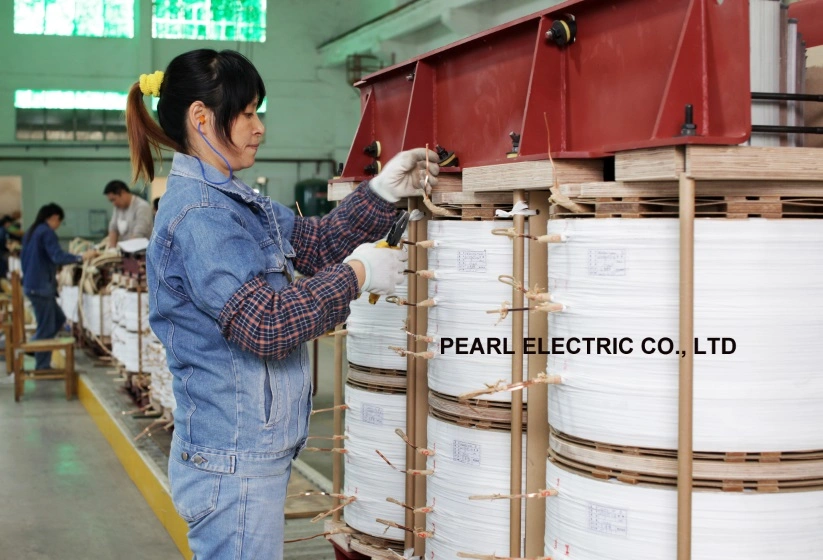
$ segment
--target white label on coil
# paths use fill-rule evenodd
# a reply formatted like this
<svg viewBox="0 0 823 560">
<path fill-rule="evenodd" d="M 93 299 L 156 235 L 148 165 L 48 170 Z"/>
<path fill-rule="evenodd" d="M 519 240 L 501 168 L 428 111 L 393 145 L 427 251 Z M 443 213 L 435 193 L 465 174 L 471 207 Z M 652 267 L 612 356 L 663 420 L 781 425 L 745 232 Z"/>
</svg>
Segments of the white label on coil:
<svg viewBox="0 0 823 560">
<path fill-rule="evenodd" d="M 480 466 L 481 462 L 481 448 L 479 444 L 454 440 L 453 443 L 453 460 L 465 464 L 476 466 Z"/>
<path fill-rule="evenodd" d="M 626 537 L 628 534 L 628 510 L 615 508 L 589 502 L 588 505 L 588 526 L 589 530 L 600 533 Z"/>
<path fill-rule="evenodd" d="M 367 404 L 363 404 L 361 411 L 361 420 L 365 423 L 381 426 L 383 425 L 383 408 L 375 405 Z"/>
<path fill-rule="evenodd" d="M 458 271 L 462 272 L 485 273 L 486 271 L 486 250 L 465 250 L 458 252 Z"/>
<path fill-rule="evenodd" d="M 626 272 L 626 255 L 627 251 L 624 249 L 590 249 L 588 253 L 588 269 L 589 275 L 600 276 L 625 276 Z"/>
</svg>

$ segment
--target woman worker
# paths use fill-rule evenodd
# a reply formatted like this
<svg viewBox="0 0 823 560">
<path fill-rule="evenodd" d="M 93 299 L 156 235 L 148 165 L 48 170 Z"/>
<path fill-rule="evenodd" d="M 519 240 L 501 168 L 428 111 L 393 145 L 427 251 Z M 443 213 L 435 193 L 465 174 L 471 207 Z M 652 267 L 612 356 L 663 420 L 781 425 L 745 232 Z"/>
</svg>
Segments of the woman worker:
<svg viewBox="0 0 823 560">
<path fill-rule="evenodd" d="M 173 502 L 189 526 L 188 541 L 198 560 L 282 559 L 284 503 L 291 462 L 305 444 L 311 407 L 311 383 L 306 343 L 346 320 L 350 303 L 362 291 L 389 295 L 403 278 L 402 251 L 376 249 L 372 243 L 386 234 L 393 223 L 396 200 L 419 193 L 427 174 L 432 185 L 440 168 L 421 149 L 400 153 L 371 181 L 362 183 L 337 209 L 322 219 L 296 217 L 289 209 L 257 194 L 232 174 L 253 165 L 264 130 L 256 112 L 265 97 L 265 85 L 250 60 L 233 51 L 196 50 L 176 57 L 163 72 L 142 76 L 129 92 L 126 117 L 135 178 L 153 179 L 152 147 L 166 146 L 176 151 L 146 257 L 151 327 L 166 347 L 177 405 L 169 474 Z M 147 112 L 143 95 L 157 95 L 159 126 Z M 306 277 L 292 280 L 296 269 Z"/>
<path fill-rule="evenodd" d="M 66 322 L 66 318 L 57 301 L 57 285 L 56 274 L 58 265 L 78 263 L 97 255 L 96 251 L 90 250 L 80 256 L 62 250 L 55 232 L 64 220 L 64 211 L 58 204 L 50 203 L 40 208 L 34 222 L 23 236 L 21 254 L 22 282 L 24 293 L 32 304 L 37 323 L 37 327 L 32 340 L 37 340 L 53 338 Z M 40 370 L 50 369 L 51 352 L 35 352 L 35 369 Z"/>
</svg>

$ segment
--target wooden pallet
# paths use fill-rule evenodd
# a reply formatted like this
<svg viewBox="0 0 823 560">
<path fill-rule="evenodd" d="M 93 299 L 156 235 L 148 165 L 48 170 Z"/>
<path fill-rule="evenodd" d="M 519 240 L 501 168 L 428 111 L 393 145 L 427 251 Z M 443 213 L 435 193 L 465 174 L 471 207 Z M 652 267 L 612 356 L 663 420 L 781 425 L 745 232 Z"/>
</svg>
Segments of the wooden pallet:
<svg viewBox="0 0 823 560">
<path fill-rule="evenodd" d="M 350 527 L 343 521 L 326 520 L 324 524 L 324 531 L 330 533 L 326 538 L 346 553 L 358 553 L 373 560 L 394 560 L 399 557 L 403 557 L 404 542 L 379 538 L 364 534 Z M 355 558 L 354 554 L 342 556 L 338 555 L 338 557 Z M 347 533 L 336 533 L 342 529 L 346 529 Z M 392 554 L 389 549 L 395 551 L 397 555 Z"/>
<path fill-rule="evenodd" d="M 723 196 L 698 196 L 695 201 L 695 216 L 702 218 L 722 218 L 731 219 L 764 218 L 774 219 L 789 218 L 823 218 L 823 197 L 767 195 L 725 195 Z M 584 208 L 585 212 L 575 213 L 556 204 L 552 206 L 550 217 L 559 218 L 677 218 L 679 214 L 679 202 L 676 197 L 634 196 L 611 196 L 613 197 L 579 198 L 570 199 Z"/>
<path fill-rule="evenodd" d="M 404 543 L 402 542 L 379 538 L 360 533 L 352 536 L 350 544 L 351 549 L 364 555 L 374 560 L 394 560 L 399 557 L 388 551 L 390 549 L 403 558 Z"/>
<path fill-rule="evenodd" d="M 693 466 L 693 485 L 698 488 L 709 488 L 731 491 L 755 490 L 765 492 L 804 488 L 823 488 L 823 451 L 815 450 L 804 452 L 741 452 L 717 453 L 695 452 Z M 676 451 L 611 445 L 578 438 L 552 430 L 550 437 L 549 457 L 557 463 L 602 479 L 615 479 L 628 483 L 646 483 L 676 485 L 678 468 Z"/>
</svg>

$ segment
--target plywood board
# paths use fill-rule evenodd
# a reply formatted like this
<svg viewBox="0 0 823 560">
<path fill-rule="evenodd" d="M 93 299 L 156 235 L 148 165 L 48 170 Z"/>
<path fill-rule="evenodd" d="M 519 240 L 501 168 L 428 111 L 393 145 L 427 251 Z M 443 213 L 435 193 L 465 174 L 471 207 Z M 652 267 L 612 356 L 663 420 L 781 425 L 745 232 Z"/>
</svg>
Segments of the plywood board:
<svg viewBox="0 0 823 560">
<path fill-rule="evenodd" d="M 602 181 L 603 164 L 602 160 L 563 159 L 554 161 L 554 169 L 549 160 L 525 161 L 468 168 L 463 168 L 463 192 L 509 192 L 517 189 L 530 190 L 544 190 L 554 186 L 555 172 L 559 183 Z"/>
<path fill-rule="evenodd" d="M 511 193 L 505 192 L 433 192 L 431 197 L 432 201 L 435 205 L 452 205 L 475 204 L 512 204 L 512 197 Z"/>
<path fill-rule="evenodd" d="M 684 151 L 682 147 L 669 146 L 664 147 L 625 151 L 615 154 L 615 180 L 620 181 L 640 181 L 677 180 L 680 174 L 684 169 Z"/>
<path fill-rule="evenodd" d="M 823 181 L 823 152 L 818 148 L 733 146 L 687 146 L 686 151 L 686 166 L 685 173 L 696 180 L 734 180 L 757 181 L 765 180 L 806 181 Z"/>
</svg>

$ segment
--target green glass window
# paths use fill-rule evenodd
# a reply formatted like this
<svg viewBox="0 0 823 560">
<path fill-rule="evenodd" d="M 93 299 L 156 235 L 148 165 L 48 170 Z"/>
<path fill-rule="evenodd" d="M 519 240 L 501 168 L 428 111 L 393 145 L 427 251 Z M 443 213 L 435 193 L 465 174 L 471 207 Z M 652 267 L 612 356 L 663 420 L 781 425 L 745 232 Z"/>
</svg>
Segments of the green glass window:
<svg viewBox="0 0 823 560">
<path fill-rule="evenodd" d="M 119 92 L 109 92 L 42 90 L 16 90 L 14 102 L 16 114 L 16 139 L 23 141 L 60 141 L 125 142 L 127 138 L 124 116 L 127 94 Z"/>
<path fill-rule="evenodd" d="M 188 39 L 254 42 L 266 42 L 266 0 L 153 0 L 153 37 L 167 39 Z"/>
<path fill-rule="evenodd" d="M 126 106 L 127 94 L 119 92 L 71 91 L 49 90 L 16 90 L 14 104 L 17 109 L 95 109 L 124 111 Z"/>
<path fill-rule="evenodd" d="M 134 0 L 14 0 L 14 33 L 19 34 L 130 38 L 134 37 Z"/>
</svg>

